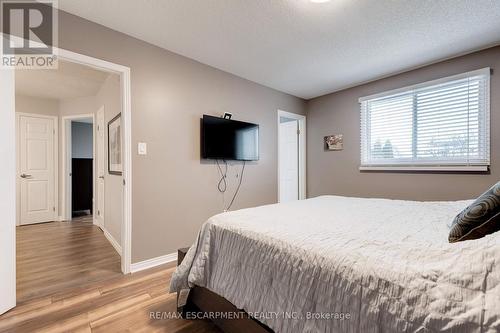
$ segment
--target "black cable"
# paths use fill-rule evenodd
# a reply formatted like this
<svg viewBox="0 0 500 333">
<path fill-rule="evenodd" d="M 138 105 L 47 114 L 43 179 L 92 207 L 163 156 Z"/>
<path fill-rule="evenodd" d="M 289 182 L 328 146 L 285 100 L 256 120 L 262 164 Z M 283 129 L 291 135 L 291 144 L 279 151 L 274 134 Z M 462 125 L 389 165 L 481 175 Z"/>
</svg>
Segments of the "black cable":
<svg viewBox="0 0 500 333">
<path fill-rule="evenodd" d="M 217 166 L 221 177 L 219 181 L 217 186 L 220 193 L 225 193 L 227 189 L 227 179 L 226 181 L 227 176 L 228 166 L 226 161 L 224 159 L 225 167 L 225 171 L 223 172 L 218 160 L 216 160 Z"/>
<path fill-rule="evenodd" d="M 246 161 L 243 161 L 243 164 L 241 172 L 238 186 L 230 203 L 226 210 L 229 211 L 233 204 L 236 198 L 241 186 L 243 178 L 244 171 L 245 169 Z"/>
</svg>

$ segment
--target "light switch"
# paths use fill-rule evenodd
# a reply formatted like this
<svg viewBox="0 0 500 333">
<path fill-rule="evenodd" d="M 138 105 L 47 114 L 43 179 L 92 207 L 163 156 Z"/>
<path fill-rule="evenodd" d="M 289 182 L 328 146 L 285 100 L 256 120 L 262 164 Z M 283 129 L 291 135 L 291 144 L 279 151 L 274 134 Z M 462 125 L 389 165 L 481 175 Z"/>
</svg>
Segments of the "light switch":
<svg viewBox="0 0 500 333">
<path fill-rule="evenodd" d="M 147 143 L 141 142 L 139 142 L 138 145 L 138 154 L 141 155 L 147 155 Z"/>
</svg>

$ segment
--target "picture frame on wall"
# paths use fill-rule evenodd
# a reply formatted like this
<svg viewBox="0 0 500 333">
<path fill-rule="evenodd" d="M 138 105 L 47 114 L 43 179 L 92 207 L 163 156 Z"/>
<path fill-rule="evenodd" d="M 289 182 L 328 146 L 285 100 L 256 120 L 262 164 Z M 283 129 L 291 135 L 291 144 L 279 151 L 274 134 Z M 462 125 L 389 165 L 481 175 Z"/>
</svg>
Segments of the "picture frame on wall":
<svg viewBox="0 0 500 333">
<path fill-rule="evenodd" d="M 339 151 L 343 150 L 343 135 L 341 134 L 337 134 L 333 135 L 329 135 L 324 137 L 324 140 L 325 150 L 330 151 Z"/>
<path fill-rule="evenodd" d="M 122 175 L 123 171 L 122 156 L 122 140 L 121 117 L 121 113 L 120 113 L 108 122 L 108 173 L 112 175 Z"/>
</svg>

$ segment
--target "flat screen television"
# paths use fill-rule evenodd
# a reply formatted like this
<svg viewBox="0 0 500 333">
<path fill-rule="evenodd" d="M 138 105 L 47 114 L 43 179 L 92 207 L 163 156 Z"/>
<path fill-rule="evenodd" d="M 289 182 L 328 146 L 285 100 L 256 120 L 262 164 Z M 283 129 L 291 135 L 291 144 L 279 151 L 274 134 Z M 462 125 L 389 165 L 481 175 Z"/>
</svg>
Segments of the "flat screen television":
<svg viewBox="0 0 500 333">
<path fill-rule="evenodd" d="M 201 150 L 202 158 L 207 159 L 235 160 L 248 161 L 254 161 L 259 159 L 259 125 L 250 123 L 232 120 L 206 115 L 204 115 L 202 120 L 201 129 Z"/>
</svg>

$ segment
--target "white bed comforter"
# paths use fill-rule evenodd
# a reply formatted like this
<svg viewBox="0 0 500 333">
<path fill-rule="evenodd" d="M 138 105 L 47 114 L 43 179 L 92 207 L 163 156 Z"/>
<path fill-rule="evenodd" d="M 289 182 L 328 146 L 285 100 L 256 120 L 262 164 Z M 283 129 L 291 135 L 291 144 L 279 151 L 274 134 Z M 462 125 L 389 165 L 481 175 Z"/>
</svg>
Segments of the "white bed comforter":
<svg viewBox="0 0 500 333">
<path fill-rule="evenodd" d="M 494 234 L 478 240 L 449 244 L 447 240 L 449 222 L 471 201 L 443 202 L 421 202 L 324 196 L 298 202 L 265 206 L 220 214 L 209 219 L 203 226 L 197 240 L 174 275 L 170 287 L 172 292 L 197 285 L 208 288 L 253 315 L 276 332 L 435 332 L 439 331 L 462 332 L 500 332 L 500 255 L 500 233 Z"/>
</svg>

